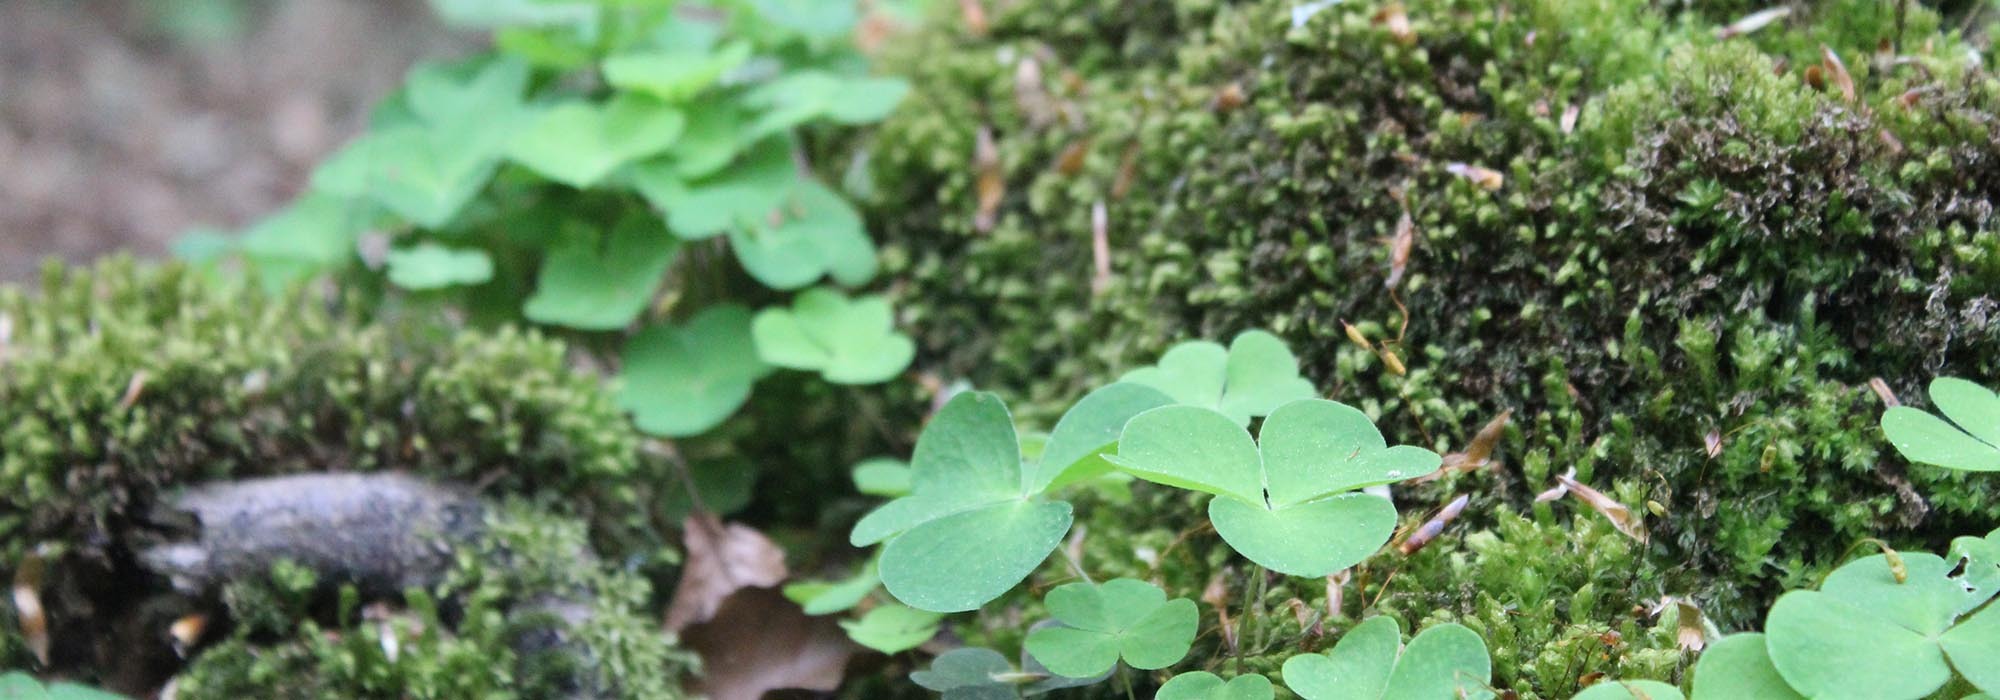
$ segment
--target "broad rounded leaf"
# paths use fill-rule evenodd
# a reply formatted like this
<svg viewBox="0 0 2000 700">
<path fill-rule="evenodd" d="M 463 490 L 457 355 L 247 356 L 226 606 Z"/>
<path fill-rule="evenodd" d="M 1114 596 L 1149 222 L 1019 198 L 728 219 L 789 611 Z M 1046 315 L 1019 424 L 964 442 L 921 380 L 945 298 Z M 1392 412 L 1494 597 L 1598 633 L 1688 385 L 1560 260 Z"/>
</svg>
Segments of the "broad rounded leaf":
<svg viewBox="0 0 2000 700">
<path fill-rule="evenodd" d="M 1765 634 L 1757 633 L 1741 633 L 1728 636 L 1713 643 L 1702 653 L 1694 669 L 1692 700 L 1735 700 L 1747 698 L 1775 700 L 1804 700 L 1804 696 L 1793 690 L 1773 666 L 1767 651 Z"/>
<path fill-rule="evenodd" d="M 1071 678 L 1088 678 L 1107 673 L 1121 657 L 1132 667 L 1149 670 L 1167 667 L 1181 660 L 1188 653 L 1197 630 L 1200 614 L 1194 602 L 1186 599 L 1167 600 L 1165 593 L 1151 584 L 1133 579 L 1117 579 L 1100 584 L 1082 583 L 1067 584 L 1050 591 L 1045 600 L 1052 617 L 1062 625 L 1033 630 L 1026 639 L 1026 650 L 1052 672 Z"/>
<path fill-rule="evenodd" d="M 871 610 L 859 620 L 844 620 L 839 623 L 856 643 L 887 654 L 895 654 L 917 647 L 932 638 L 938 632 L 941 616 L 937 613 L 917 610 L 899 605 L 885 605 Z"/>
<path fill-rule="evenodd" d="M 429 290 L 453 286 L 481 284 L 491 279 L 493 271 L 492 261 L 484 251 L 476 249 L 455 249 L 427 242 L 410 248 L 391 251 L 386 258 L 388 280 L 397 286 L 413 290 Z"/>
<path fill-rule="evenodd" d="M 1327 654 L 1301 654 L 1286 660 L 1282 672 L 1287 686 L 1308 700 L 1479 700 L 1493 697 L 1486 685 L 1491 675 L 1491 660 L 1482 638 L 1468 628 L 1451 622 L 1424 629 L 1404 649 L 1395 620 L 1376 616 L 1355 627 Z"/>
<path fill-rule="evenodd" d="M 1253 330 L 1240 333 L 1227 349 L 1210 341 L 1194 341 L 1176 345 L 1161 357 L 1157 365 L 1127 372 L 1120 380 L 1152 386 L 1175 398 L 1176 402 L 1218 410 L 1240 425 L 1247 425 L 1251 417 L 1263 416 L 1289 402 L 1315 397 L 1317 393 L 1311 383 L 1299 376 L 1297 360 L 1277 337 L 1267 332 Z"/>
<path fill-rule="evenodd" d="M 1260 429 L 1266 488 L 1271 506 L 1278 508 L 1319 498 L 1325 495 L 1400 481 L 1432 473 L 1442 464 L 1440 456 L 1426 449 L 1408 446 L 1388 447 L 1380 432 L 1366 415 L 1351 406 L 1327 400 L 1303 400 L 1289 403 L 1271 413 Z"/>
<path fill-rule="evenodd" d="M 746 272 L 768 287 L 783 290 L 801 288 L 827 275 L 841 285 L 854 286 L 868 282 L 876 272 L 875 250 L 865 231 L 860 215 L 837 193 L 816 181 L 806 180 L 793 189 L 786 204 L 780 208 L 780 224 L 738 227 L 729 232 L 731 247 Z"/>
<path fill-rule="evenodd" d="M 852 478 L 858 491 L 864 494 L 894 498 L 908 495 L 911 490 L 911 469 L 907 464 L 894 458 L 879 457 L 862 461 L 852 468 Z"/>
<path fill-rule="evenodd" d="M 535 292 L 524 302 L 523 315 L 535 322 L 587 330 L 610 330 L 623 328 L 637 319 L 649 304 L 679 249 L 678 242 L 647 217 L 631 216 L 620 222 L 602 243 L 588 238 L 573 239 L 552 249 L 539 270 Z"/>
<path fill-rule="evenodd" d="M 683 170 L 685 161 L 675 158 L 657 159 L 635 167 L 632 172 L 633 186 L 655 207 L 663 211 L 673 234 L 685 240 L 705 239 L 734 230 L 746 230 L 759 227 L 781 209 L 801 183 L 791 152 L 794 143 L 788 138 L 769 138 L 751 147 L 737 163 L 708 178 L 690 181 Z M 693 139 L 697 134 L 691 130 L 686 138 Z"/>
<path fill-rule="evenodd" d="M 1110 468 L 1109 463 L 1098 457 L 1115 446 L 1127 422 L 1140 413 L 1173 403 L 1172 399 L 1156 389 L 1142 385 L 1120 382 L 1098 388 L 1086 395 L 1064 414 L 1051 432 L 1029 477 L 1028 492 L 1041 492 L 1102 473 Z"/>
<path fill-rule="evenodd" d="M 2000 399 L 1991 391 L 1972 382 L 1956 378 L 1939 377 L 1930 384 L 1929 393 L 1934 404 L 1950 421 L 1908 406 L 1891 407 L 1882 417 L 1881 424 L 1885 434 L 1898 451 L 1912 461 L 1968 471 L 2000 471 Z"/>
<path fill-rule="evenodd" d="M 735 411 L 748 398 L 751 386 L 772 369 L 757 359 L 749 334 L 750 313 L 740 306 L 726 304 L 705 309 L 682 326 L 653 326 L 630 338 L 624 349 L 619 404 L 632 413 L 640 430 L 667 437 L 684 437 L 699 434 L 713 428 Z"/>
<path fill-rule="evenodd" d="M 1015 671 L 1006 657 L 990 649 L 969 647 L 948 651 L 934 659 L 929 669 L 912 672 L 909 676 L 911 681 L 924 688 L 949 695 L 954 691 L 984 687 L 996 687 L 1006 692 L 1005 697 L 1015 697 L 1010 686 L 998 677 Z"/>
<path fill-rule="evenodd" d="M 1861 559 L 1838 568 L 1818 591 L 1792 591 L 1780 597 L 1766 618 L 1766 644 L 1772 663 L 1787 684 L 1805 696 L 1817 698 L 1873 698 L 1881 700 L 1924 697 L 1945 684 L 1952 674 L 1938 641 L 1966 605 L 1970 592 L 1948 577 L 1950 565 L 1934 554 L 1903 554 L 1907 580 L 1898 583 L 1882 555 Z"/>
<path fill-rule="evenodd" d="M 685 117 L 677 110 L 653 99 L 627 94 L 600 105 L 582 101 L 562 102 L 544 110 L 513 138 L 507 150 L 511 159 L 551 180 L 579 188 L 591 187 L 620 166 L 664 151 L 678 139 L 685 126 Z"/>
<path fill-rule="evenodd" d="M 1684 700 L 1684 696 L 1677 687 L 1663 682 L 1651 680 L 1618 681 L 1609 680 L 1592 685 L 1577 695 L 1571 700 Z M 1750 700 L 1751 696 L 1744 696 L 1744 700 Z M 1755 700 L 1764 700 L 1761 696 Z"/>
<path fill-rule="evenodd" d="M 675 102 L 687 100 L 713 85 L 726 73 L 750 58 L 753 48 L 746 42 L 737 41 L 718 50 L 646 51 L 619 54 L 605 59 L 602 68 L 605 81 L 619 89 L 640 92 L 664 101 Z"/>
<path fill-rule="evenodd" d="M 999 503 L 926 522 L 887 542 L 883 549 L 880 567 L 882 580 L 891 594 L 911 607 L 938 612 L 970 611 L 1000 596 L 1034 571 L 1058 546 L 1072 523 L 1071 506 L 1063 502 L 1031 502 L 1018 500 Z"/>
<path fill-rule="evenodd" d="M 1218 534 L 1237 552 L 1263 567 L 1293 576 L 1322 577 L 1353 566 L 1378 550 L 1395 531 L 1396 509 L 1386 498 L 1366 493 L 1348 493 L 1275 511 L 1227 497 L 1211 499 L 1208 514 Z"/>
<path fill-rule="evenodd" d="M 827 381 L 837 384 L 870 384 L 890 380 L 906 368 L 914 356 L 915 344 L 907 337 L 894 331 L 893 315 L 886 297 L 870 296 L 851 299 L 834 289 L 816 288 L 799 294 L 789 309 L 773 307 L 759 311 L 751 327 L 759 355 L 766 362 L 776 366 L 820 372 Z"/>
<path fill-rule="evenodd" d="M 371 201 L 418 226 L 435 229 L 449 224 L 490 180 L 500 161 L 500 135 L 492 137 L 495 142 L 481 145 L 466 133 L 411 123 L 374 130 L 354 140 L 319 166 L 311 177 L 314 190 L 346 198 Z M 495 115 L 494 121 L 505 121 L 505 115 Z"/>
<path fill-rule="evenodd" d="M 1172 678 L 1159 689 L 1155 700 L 1270 700 L 1275 696 L 1271 682 L 1262 675 L 1250 674 L 1235 677 L 1226 682 L 1214 674 L 1203 671 L 1179 674 Z"/>
<path fill-rule="evenodd" d="M 1980 690 L 1990 693 L 2000 693 L 2000 606 L 1989 606 L 1961 621 L 1941 637 L 1940 644 L 1948 658 L 1957 671 Z"/>
<path fill-rule="evenodd" d="M 851 609 L 862 601 L 880 585 L 875 562 L 870 560 L 852 577 L 838 581 L 803 581 L 786 584 L 782 590 L 785 597 L 800 605 L 807 615 L 826 615 Z"/>
<path fill-rule="evenodd" d="M 1123 429 L 1117 453 L 1106 457 L 1116 467 L 1137 477 L 1164 485 L 1225 496 L 1262 505 L 1263 499 L 1262 465 L 1256 444 L 1248 432 L 1226 416 L 1212 410 L 1188 405 L 1173 405 L 1146 411 L 1129 420 Z"/>
</svg>

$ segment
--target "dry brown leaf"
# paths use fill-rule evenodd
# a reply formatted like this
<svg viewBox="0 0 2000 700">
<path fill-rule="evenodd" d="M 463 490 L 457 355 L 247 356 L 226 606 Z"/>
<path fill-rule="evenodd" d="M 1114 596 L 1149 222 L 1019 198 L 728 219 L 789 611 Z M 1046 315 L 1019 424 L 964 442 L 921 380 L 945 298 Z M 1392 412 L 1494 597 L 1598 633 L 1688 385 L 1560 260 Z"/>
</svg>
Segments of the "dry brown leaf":
<svg viewBox="0 0 2000 700">
<path fill-rule="evenodd" d="M 1229 572 L 1225 569 L 1214 574 L 1205 588 L 1200 598 L 1201 602 L 1211 605 L 1216 610 L 1221 635 L 1226 649 L 1233 654 L 1237 648 L 1238 642 L 1236 625 L 1231 620 L 1228 609 L 1229 598 L 1225 576 Z"/>
<path fill-rule="evenodd" d="M 1831 48 L 1822 44 L 1822 63 L 1827 77 L 1840 92 L 1845 102 L 1854 103 L 1857 98 L 1857 91 L 1855 83 L 1844 63 Z"/>
<path fill-rule="evenodd" d="M 1071 142 L 1057 156 L 1053 170 L 1062 176 L 1073 176 L 1080 172 L 1085 165 L 1091 141 L 1087 136 Z"/>
<path fill-rule="evenodd" d="M 1512 410 L 1508 408 L 1492 419 L 1479 430 L 1468 444 L 1465 450 L 1448 454 L 1443 457 L 1440 472 L 1451 471 L 1472 471 L 1485 467 L 1490 463 L 1493 452 L 1511 419 Z"/>
<path fill-rule="evenodd" d="M 1900 401 L 1884 380 L 1879 377 L 1869 379 L 1869 387 L 1883 402 L 1888 407 L 1896 407 L 1901 405 Z"/>
<path fill-rule="evenodd" d="M 1135 141 L 1128 145 L 1121 157 L 1119 167 L 1112 187 L 1111 196 L 1114 201 L 1122 199 L 1128 194 L 1136 178 L 1137 160 L 1140 149 L 1139 143 Z"/>
<path fill-rule="evenodd" d="M 1290 607 L 1300 628 L 1309 637 L 1315 638 L 1324 635 L 1323 619 L 1304 602 L 1296 597 L 1286 600 L 1286 605 Z"/>
<path fill-rule="evenodd" d="M 143 369 L 135 372 L 130 378 L 117 406 L 119 410 L 129 410 L 142 395 L 150 375 Z"/>
<path fill-rule="evenodd" d="M 1108 241 L 1108 212 L 1105 204 L 1101 200 L 1094 203 L 1092 209 L 1092 248 L 1095 272 L 1091 284 L 1093 294 L 1101 294 L 1109 287 L 1112 277 L 1110 257 L 1111 253 Z"/>
<path fill-rule="evenodd" d="M 49 664 L 50 642 L 47 614 L 38 591 L 43 583 L 45 564 L 42 556 L 37 552 L 29 552 L 16 570 L 11 591 L 11 597 L 22 634 L 36 658 L 44 667 Z"/>
<path fill-rule="evenodd" d="M 712 514 L 696 513 L 688 516 L 684 523 L 685 562 L 680 582 L 665 614 L 665 625 L 668 630 L 677 632 L 691 625 L 711 619 L 724 600 L 741 588 L 775 586 L 787 577 L 783 551 L 761 533 L 750 527 L 734 523 L 725 524 Z"/>
<path fill-rule="evenodd" d="M 1352 575 L 1352 569 L 1344 569 L 1326 576 L 1326 598 L 1327 614 L 1329 618 L 1336 618 L 1342 614 L 1345 586 L 1350 582 Z"/>
<path fill-rule="evenodd" d="M 1621 532 L 1639 541 L 1646 541 L 1647 534 L 1643 519 L 1629 508 L 1605 494 L 1575 480 L 1571 474 L 1556 476 L 1559 482 L 1568 489 L 1568 493 L 1582 501 L 1589 507 L 1605 517 Z"/>
<path fill-rule="evenodd" d="M 1717 39 L 1726 39 L 1752 33 L 1792 14 L 1792 8 L 1788 6 L 1780 6 L 1758 11 L 1745 16 L 1716 31 Z"/>
<path fill-rule="evenodd" d="M 1445 527 L 1463 512 L 1469 502 L 1469 494 L 1462 494 L 1454 499 L 1437 514 L 1417 528 L 1398 548 L 1401 553 L 1407 556 L 1419 551 L 1430 541 L 1442 532 Z"/>
<path fill-rule="evenodd" d="M 959 6 L 968 34 L 974 37 L 984 37 L 990 31 L 990 24 L 982 2 L 978 0 L 959 0 Z"/>
<path fill-rule="evenodd" d="M 1041 128 L 1053 122 L 1058 116 L 1055 102 L 1046 89 L 1040 61 L 1031 56 L 1021 58 L 1017 63 L 1014 79 L 1014 90 L 1016 105 L 1027 118 L 1031 126 Z"/>
<path fill-rule="evenodd" d="M 876 54 L 906 27 L 891 14 L 882 10 L 873 2 L 863 2 L 864 12 L 853 33 L 854 43 L 861 52 L 868 55 Z"/>
<path fill-rule="evenodd" d="M 687 628 L 680 637 L 683 643 L 702 657 L 702 675 L 692 683 L 692 690 L 712 700 L 758 700 L 771 690 L 790 689 L 831 692 L 839 688 L 855 648 L 832 617 L 811 617 L 773 588 L 744 588 L 725 598 L 710 621 Z"/>
<path fill-rule="evenodd" d="M 1718 457 L 1721 453 L 1723 446 L 1721 434 L 1716 429 L 1711 429 L 1704 435 L 1704 445 L 1707 456 L 1711 459 Z"/>
<path fill-rule="evenodd" d="M 1463 163 L 1453 162 L 1446 165 L 1447 172 L 1469 180 L 1477 186 L 1488 191 L 1496 191 L 1504 186 L 1505 178 L 1502 173 L 1485 167 Z"/>
<path fill-rule="evenodd" d="M 1232 82 L 1222 87 L 1215 96 L 1211 104 L 1211 108 L 1218 113 L 1227 113 L 1241 106 L 1247 101 L 1247 97 L 1240 83 Z"/>
<path fill-rule="evenodd" d="M 1406 46 L 1415 45 L 1417 37 L 1409 20 L 1406 8 L 1399 1 L 1386 6 L 1376 13 L 1373 18 L 1374 23 L 1383 27 L 1397 42 Z"/>
<path fill-rule="evenodd" d="M 990 128 L 982 125 L 976 133 L 976 145 L 973 164 L 976 175 L 977 210 L 974 222 L 977 231 L 989 232 L 997 222 L 997 213 L 1006 191 L 1006 183 L 996 143 Z"/>
<path fill-rule="evenodd" d="M 1408 212 L 1404 211 L 1397 222 L 1395 231 L 1389 242 L 1390 254 L 1390 273 L 1385 284 L 1385 288 L 1395 288 L 1404 277 L 1412 250 L 1416 233 L 1416 226 Z"/>
<path fill-rule="evenodd" d="M 1580 115 L 1580 104 L 1576 103 L 1571 103 L 1565 109 L 1560 119 L 1559 126 L 1562 133 L 1566 135 L 1573 133 Z"/>
</svg>

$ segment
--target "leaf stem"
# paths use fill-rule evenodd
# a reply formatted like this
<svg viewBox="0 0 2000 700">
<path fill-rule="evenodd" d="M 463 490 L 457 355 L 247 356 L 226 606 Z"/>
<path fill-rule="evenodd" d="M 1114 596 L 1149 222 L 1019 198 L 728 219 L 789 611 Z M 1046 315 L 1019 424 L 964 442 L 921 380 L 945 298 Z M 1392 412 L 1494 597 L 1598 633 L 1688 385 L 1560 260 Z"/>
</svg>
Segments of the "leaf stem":
<svg viewBox="0 0 2000 700">
<path fill-rule="evenodd" d="M 1058 549 L 1062 554 L 1064 559 L 1082 580 L 1094 586 L 1095 582 L 1084 569 L 1076 557 L 1072 555 L 1067 546 L 1059 546 Z"/>
</svg>

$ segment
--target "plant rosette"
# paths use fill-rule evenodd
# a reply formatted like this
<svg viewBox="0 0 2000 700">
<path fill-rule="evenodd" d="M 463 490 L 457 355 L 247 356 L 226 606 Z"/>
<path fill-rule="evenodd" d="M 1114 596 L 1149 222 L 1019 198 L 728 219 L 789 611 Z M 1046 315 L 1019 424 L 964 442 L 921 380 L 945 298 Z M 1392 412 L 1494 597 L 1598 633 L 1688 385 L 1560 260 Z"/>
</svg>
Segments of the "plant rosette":
<svg viewBox="0 0 2000 700">
<path fill-rule="evenodd" d="M 1095 677 L 1112 670 L 1121 659 L 1134 668 L 1149 670 L 1164 668 L 1180 661 L 1188 653 L 1198 628 L 1199 612 L 1194 602 L 1184 598 L 1169 599 L 1159 587 L 1134 579 L 1115 579 L 1098 585 L 1085 582 L 1066 584 L 1050 591 L 1044 601 L 1058 625 L 1035 630 L 1026 637 L 1025 650 L 1044 666 L 1058 675 L 1075 678 Z"/>
</svg>

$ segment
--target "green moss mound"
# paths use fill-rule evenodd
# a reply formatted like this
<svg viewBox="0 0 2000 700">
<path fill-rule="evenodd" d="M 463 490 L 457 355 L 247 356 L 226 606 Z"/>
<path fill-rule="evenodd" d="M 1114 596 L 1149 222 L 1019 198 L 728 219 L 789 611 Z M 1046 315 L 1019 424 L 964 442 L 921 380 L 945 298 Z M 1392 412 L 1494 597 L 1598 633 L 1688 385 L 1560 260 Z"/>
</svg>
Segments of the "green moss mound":
<svg viewBox="0 0 2000 700">
<path fill-rule="evenodd" d="M 1402 567 L 1378 605 L 1416 623 L 1428 608 L 1486 631 L 1495 644 L 1550 644 L 1552 658 L 1499 658 L 1496 676 L 1529 697 L 1565 697 L 1589 670 L 1677 680 L 1691 657 L 1674 651 L 1670 624 L 1649 613 L 1632 616 L 1667 595 L 1694 600 L 1724 630 L 1754 627 L 1784 587 L 1808 586 L 1861 537 L 1939 548 L 1950 537 L 2000 525 L 2000 484 L 1923 466 L 1895 456 L 1877 430 L 1879 378 L 1905 402 L 1932 376 L 2000 377 L 2000 86 L 1981 18 L 1879 1 L 1799 5 L 1790 17 L 1746 36 L 1719 38 L 1721 25 L 1754 8 L 1592 0 L 1026 2 L 996 10 L 982 35 L 955 18 L 898 46 L 889 62 L 914 78 L 912 102 L 872 135 L 870 179 L 890 274 L 910 279 L 897 302 L 941 371 L 1004 393 L 1020 414 L 1046 422 L 1088 389 L 1190 337 L 1226 338 L 1245 328 L 1271 328 L 1297 349 L 1316 382 L 1376 417 L 1393 442 L 1465 446 L 1490 416 L 1513 410 L 1500 467 L 1443 479 L 1398 493 L 1409 523 L 1462 492 L 1474 497 L 1450 538 L 1475 543 L 1486 536 L 1575 567 L 1603 566 L 1568 545 L 1606 524 L 1573 499 L 1539 507 L 1529 534 L 1507 512 L 1525 513 L 1555 473 L 1575 475 L 1636 509 L 1650 502 L 1649 539 L 1625 542 L 1628 581 L 1587 581 L 1597 601 L 1585 607 L 1515 579 L 1470 585 L 1491 552 L 1398 556 L 1369 564 L 1375 582 Z M 1143 498 L 1102 506 L 1090 538 L 1168 541 L 1200 517 Z M 1393 347 L 1408 374 L 1394 372 L 1345 336 L 1344 321 Z M 1095 282 L 1092 206 L 1102 203 L 1109 276 Z M 1222 559 L 1196 553 L 1175 590 L 1198 590 Z M 1398 283 L 1392 243 L 1407 213 L 1415 241 Z M 1004 183 L 990 226 L 981 226 L 981 175 Z M 1537 610 L 1511 631 L 1481 622 L 1496 610 Z M 1092 567 L 1136 562 L 1129 548 L 1108 546 Z M 1855 88 L 1850 100 L 1821 46 L 1839 56 Z M 1617 648 L 1581 649 L 1585 639 L 1619 631 Z M 981 130 L 992 136 L 990 169 L 977 159 Z M 1600 574 L 1547 571 L 1543 582 Z M 1431 556 L 1463 557 L 1457 566 L 1424 563 Z"/>
</svg>

